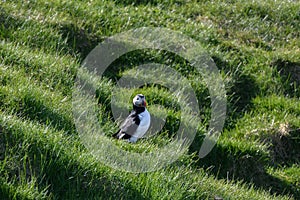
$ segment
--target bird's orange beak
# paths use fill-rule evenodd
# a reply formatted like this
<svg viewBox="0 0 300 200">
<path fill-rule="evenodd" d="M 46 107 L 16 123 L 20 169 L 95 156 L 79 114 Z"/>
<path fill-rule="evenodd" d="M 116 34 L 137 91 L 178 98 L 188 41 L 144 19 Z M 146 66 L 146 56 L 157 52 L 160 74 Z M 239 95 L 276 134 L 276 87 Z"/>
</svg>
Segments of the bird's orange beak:
<svg viewBox="0 0 300 200">
<path fill-rule="evenodd" d="M 143 101 L 143 106 L 146 107 L 147 107 L 147 102 L 145 101 L 147 100 Z"/>
</svg>

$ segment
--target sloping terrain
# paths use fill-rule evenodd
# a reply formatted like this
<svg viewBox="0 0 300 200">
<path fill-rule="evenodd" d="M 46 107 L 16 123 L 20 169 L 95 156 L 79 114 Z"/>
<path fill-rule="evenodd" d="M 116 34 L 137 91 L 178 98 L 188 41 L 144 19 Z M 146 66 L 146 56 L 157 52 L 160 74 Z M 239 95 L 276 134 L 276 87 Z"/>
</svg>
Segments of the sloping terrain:
<svg viewBox="0 0 300 200">
<path fill-rule="evenodd" d="M 300 199 L 300 39 L 300 2 L 291 0 L 274 1 L 218 0 L 209 1 L 195 0 L 147 0 L 134 1 L 128 0 L 102 1 L 53 1 L 1 1 L 0 6 L 0 183 L 0 199 L 212 199 L 219 197 L 226 199 Z M 130 72 L 137 71 L 136 66 L 151 62 L 168 65 L 188 78 L 197 97 L 202 121 L 198 126 L 195 139 L 183 156 L 175 162 L 157 171 L 144 173 L 131 173 L 114 169 L 97 160 L 83 144 L 75 125 L 72 109 L 72 92 L 78 70 L 88 53 L 107 38 L 121 32 L 141 27 L 163 27 L 177 31 L 200 42 L 216 64 L 223 79 L 227 95 L 227 112 L 225 124 L 222 134 L 213 150 L 205 157 L 201 159 L 197 156 L 210 119 L 211 110 L 209 92 L 202 79 L 185 60 L 169 52 L 150 50 L 149 49 L 131 52 L 115 61 L 106 72 L 97 89 L 97 107 L 99 123 L 104 127 L 106 139 L 129 152 L 148 152 L 155 151 L 167 143 L 177 130 L 180 122 L 180 107 L 167 89 L 156 85 L 147 85 L 136 90 L 123 88 L 124 93 L 144 93 L 153 116 L 166 115 L 166 123 L 159 135 L 140 140 L 137 144 L 131 144 L 121 141 L 115 141 L 110 137 L 119 127 L 112 117 L 111 108 L 112 89 L 123 73 L 130 77 Z M 126 112 L 130 107 L 130 102 L 117 105 Z M 194 125 L 184 122 L 188 129 Z M 158 104 L 162 107 L 159 111 L 154 105 Z"/>
</svg>

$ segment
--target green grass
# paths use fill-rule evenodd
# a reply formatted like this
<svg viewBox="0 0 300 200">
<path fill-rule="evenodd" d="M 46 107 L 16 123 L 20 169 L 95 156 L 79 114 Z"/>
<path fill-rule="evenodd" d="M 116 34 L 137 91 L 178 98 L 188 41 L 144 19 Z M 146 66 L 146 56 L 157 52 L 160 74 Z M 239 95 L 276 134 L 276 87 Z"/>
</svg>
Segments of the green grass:
<svg viewBox="0 0 300 200">
<path fill-rule="evenodd" d="M 134 1 L 128 0 L 102 1 L 53 1 L 1 1 L 0 7 L 0 199 L 213 199 L 217 196 L 227 199 L 300 199 L 299 161 L 300 155 L 300 34 L 300 2 L 287 0 L 277 1 L 216 0 L 212 1 L 182 0 L 165 1 L 165 0 Z M 130 173 L 111 168 L 89 153 L 89 149 L 84 146 L 76 129 L 72 109 L 72 89 L 78 69 L 88 53 L 106 38 L 120 32 L 140 27 L 163 27 L 180 32 L 200 42 L 216 63 L 224 82 L 227 94 L 227 116 L 223 132 L 214 149 L 203 160 L 197 157 L 200 146 L 209 123 L 211 111 L 209 93 L 201 75 L 196 73 L 189 64 L 181 58 L 169 52 L 145 50 L 132 52 L 116 60 L 105 74 L 106 77 L 96 84 L 97 117 L 105 132 L 105 139 L 97 138 L 101 142 L 108 141 L 129 152 L 148 152 L 155 151 L 166 144 L 170 144 L 170 140 L 178 128 L 182 113 L 178 102 L 170 97 L 170 91 L 158 85 L 148 85 L 139 89 L 121 89 L 125 93 L 145 93 L 153 118 L 166 117 L 165 125 L 160 134 L 144 139 L 133 145 L 110 139 L 118 126 L 112 118 L 111 105 L 112 89 L 121 76 L 136 71 L 135 66 L 150 62 L 155 62 L 172 67 L 187 78 L 196 94 L 200 110 L 201 123 L 194 125 L 184 118 L 182 122 L 186 128 L 196 127 L 197 131 L 195 138 L 191 145 L 177 161 L 157 171 L 144 173 Z M 130 109 L 130 100 L 114 106 L 126 112 Z"/>
</svg>

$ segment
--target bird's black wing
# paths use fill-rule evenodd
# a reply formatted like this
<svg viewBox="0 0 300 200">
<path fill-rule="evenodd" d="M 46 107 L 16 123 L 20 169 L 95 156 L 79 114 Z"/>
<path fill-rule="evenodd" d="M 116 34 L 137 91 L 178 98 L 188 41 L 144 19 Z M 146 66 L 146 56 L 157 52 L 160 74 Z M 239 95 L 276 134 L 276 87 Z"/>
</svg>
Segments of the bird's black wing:
<svg viewBox="0 0 300 200">
<path fill-rule="evenodd" d="M 140 120 L 136 111 L 132 111 L 122 124 L 119 131 L 114 134 L 113 137 L 115 137 L 119 139 L 129 139 L 135 132 L 137 128 L 140 123 Z"/>
</svg>

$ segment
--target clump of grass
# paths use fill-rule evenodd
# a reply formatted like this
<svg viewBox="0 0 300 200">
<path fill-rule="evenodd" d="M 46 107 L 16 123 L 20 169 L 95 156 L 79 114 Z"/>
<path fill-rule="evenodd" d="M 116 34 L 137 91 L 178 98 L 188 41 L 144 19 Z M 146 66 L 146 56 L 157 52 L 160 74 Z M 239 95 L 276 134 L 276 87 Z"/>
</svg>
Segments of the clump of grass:
<svg viewBox="0 0 300 200">
<path fill-rule="evenodd" d="M 86 2 L 74 1 L 32 1 L 20 2 L 6 1 L 1 4 L 0 17 L 0 163 L 0 198 L 7 199 L 187 199 L 211 199 L 218 196 L 228 199 L 299 199 L 299 193 L 299 114 L 299 79 L 298 75 L 299 51 L 299 3 L 295 1 L 257 1 L 249 2 L 242 0 L 231 2 L 221 0 L 207 1 L 165 1 L 161 0 L 147 1 L 102 1 Z M 213 58 L 223 76 L 228 98 L 228 116 L 223 133 L 214 149 L 206 158 L 199 160 L 196 155 L 201 143 L 210 119 L 210 101 L 209 92 L 200 74 L 196 73 L 185 60 L 171 53 L 162 51 L 136 51 L 114 62 L 105 76 L 96 85 L 97 119 L 105 132 L 103 141 L 100 137 L 99 142 L 109 141 L 129 152 L 153 152 L 170 143 L 180 123 L 181 108 L 176 99 L 170 98 L 170 92 L 164 88 L 157 85 L 147 85 L 135 91 L 124 89 L 124 93 L 144 92 L 149 100 L 149 111 L 157 118 L 166 118 L 163 130 L 157 135 L 142 139 L 135 145 L 113 140 L 109 137 L 118 127 L 111 114 L 113 87 L 120 76 L 133 71 L 133 67 L 150 62 L 155 62 L 172 67 L 187 78 L 196 94 L 200 108 L 201 122 L 197 124 L 196 136 L 192 145 L 176 162 L 158 171 L 138 174 L 129 173 L 108 167 L 89 152 L 80 139 L 72 115 L 72 99 L 73 85 L 80 63 L 95 46 L 106 38 L 120 32 L 144 26 L 151 27 L 164 27 L 179 31 L 200 42 Z M 130 100 L 119 105 L 122 111 L 127 112 L 131 107 Z M 193 127 L 186 119 L 182 121 L 188 127 Z"/>
</svg>

